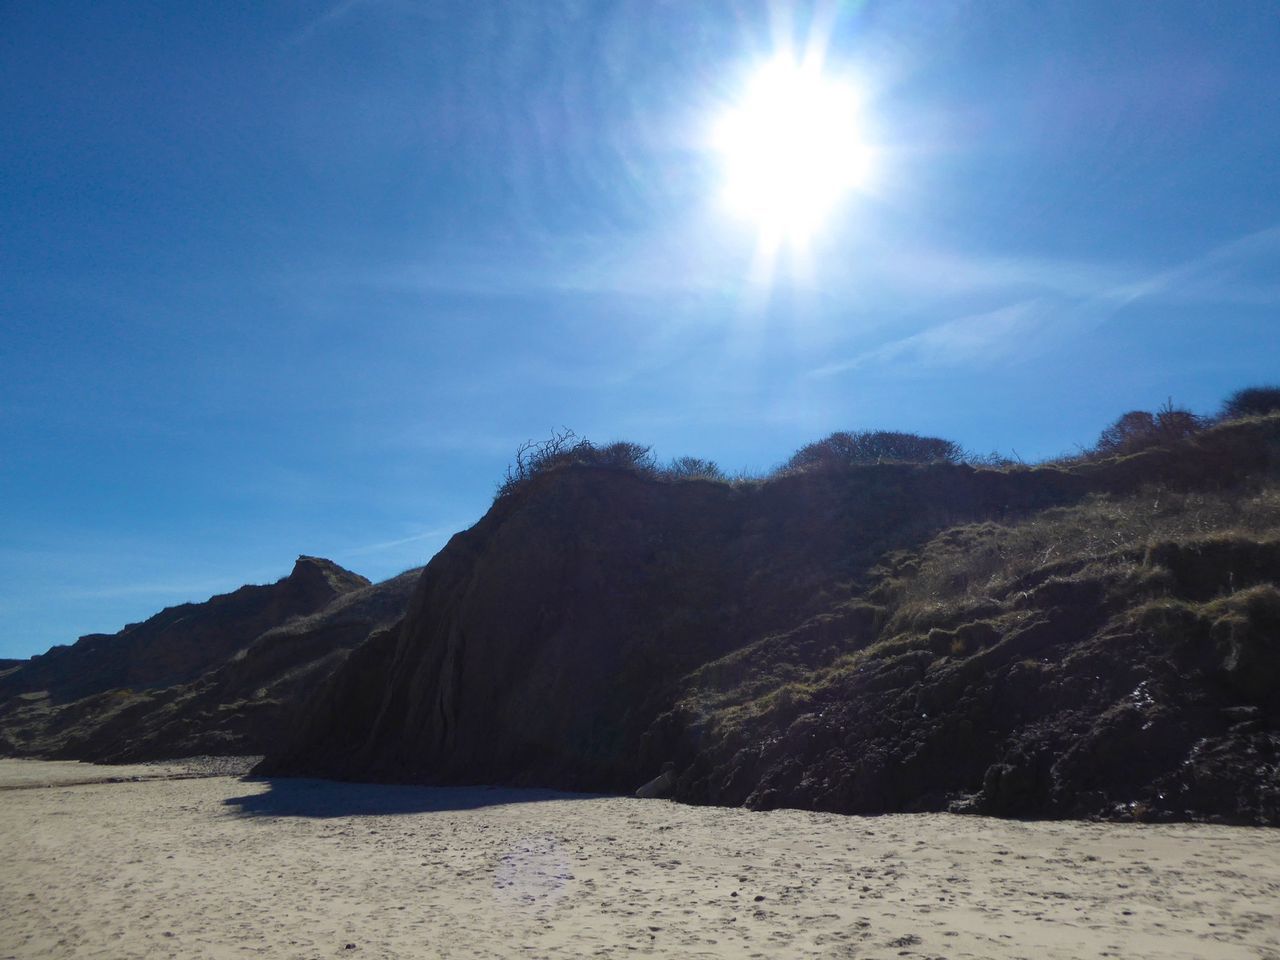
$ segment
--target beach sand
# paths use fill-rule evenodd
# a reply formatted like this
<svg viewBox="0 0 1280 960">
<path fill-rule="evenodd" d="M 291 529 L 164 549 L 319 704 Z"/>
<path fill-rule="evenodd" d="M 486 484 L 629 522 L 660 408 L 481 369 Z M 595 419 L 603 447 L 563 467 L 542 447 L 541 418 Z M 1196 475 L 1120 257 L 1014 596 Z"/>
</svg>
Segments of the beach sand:
<svg viewBox="0 0 1280 960">
<path fill-rule="evenodd" d="M 903 815 L 872 818 L 679 806 L 668 802 L 483 788 L 434 789 L 190 775 L 186 767 L 103 767 L 0 760 L 0 958 L 260 957 L 287 958 L 669 957 L 994 958 L 1280 958 L 1280 831 L 1254 828 L 1015 822 L 944 815 Z"/>
</svg>

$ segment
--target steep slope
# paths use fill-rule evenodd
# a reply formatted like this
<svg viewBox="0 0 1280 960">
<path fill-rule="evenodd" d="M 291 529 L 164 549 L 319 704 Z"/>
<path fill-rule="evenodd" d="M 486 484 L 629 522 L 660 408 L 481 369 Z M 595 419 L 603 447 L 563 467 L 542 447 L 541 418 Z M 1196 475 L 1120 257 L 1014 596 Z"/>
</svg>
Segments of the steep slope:
<svg viewBox="0 0 1280 960">
<path fill-rule="evenodd" d="M 341 665 L 350 650 L 364 642 L 372 633 L 396 625 L 403 616 L 421 571 L 415 568 L 389 580 L 344 593 L 318 613 L 293 619 L 262 634 L 225 663 L 188 684 L 170 688 L 155 698 L 155 705 L 119 733 L 97 743 L 79 742 L 72 749 L 92 748 L 95 759 L 110 763 L 210 754 L 261 754 L 280 746 L 299 705 L 315 686 L 323 682 Z"/>
<path fill-rule="evenodd" d="M 635 778 L 639 738 L 684 673 L 811 609 L 822 590 L 861 573 L 889 544 L 934 530 L 954 508 L 986 513 L 1062 498 L 1073 480 L 1058 470 L 981 478 L 970 468 L 894 466 L 866 472 L 858 485 L 826 475 L 796 476 L 755 489 L 698 481 L 668 484 L 609 469 L 574 467 L 540 479 L 516 497 L 501 501 L 473 530 L 457 535 L 427 568 L 391 661 L 380 668 L 387 683 L 376 703 L 334 705 L 333 713 L 365 725 L 366 743 L 357 757 L 330 766 L 331 740 L 310 760 L 331 771 L 373 776 L 546 780 L 576 786 L 624 786 Z M 945 504 L 929 491 L 947 488 L 953 501 Z"/>
<path fill-rule="evenodd" d="M 316 612 L 342 593 L 368 584 L 367 580 L 326 560 L 305 556 L 298 559 L 290 575 L 268 586 L 248 585 L 201 603 L 188 603 L 166 609 L 141 623 L 128 625 L 116 634 L 88 634 L 70 646 L 58 646 L 23 663 L 20 669 L 0 679 L 0 699 L 45 690 L 53 702 L 64 702 L 113 689 L 162 687 L 189 681 L 228 658 L 262 632 L 295 616 Z"/>
<path fill-rule="evenodd" d="M 1149 543 L 1113 543 L 1114 526 L 1097 529 L 1101 550 L 1072 550 L 1055 537 L 1042 539 L 1044 519 L 1008 526 L 985 524 L 949 530 L 914 553 L 893 557 L 870 595 L 884 606 L 846 605 L 705 667 L 689 680 L 688 695 L 654 727 L 655 752 L 677 758 L 682 774 L 674 790 L 681 799 L 765 808 L 787 806 L 869 813 L 891 810 L 972 810 L 999 815 L 1105 816 L 1280 823 L 1280 731 L 1276 727 L 1280 666 L 1280 500 L 1274 489 L 1249 499 L 1257 509 L 1259 528 L 1205 533 L 1168 537 L 1155 523 Z M 1049 520 L 1078 527 L 1150 504 L 1143 498 L 1086 502 Z M 991 571 L 990 556 L 1017 550 L 1040 540 L 1042 562 Z"/>
<path fill-rule="evenodd" d="M 301 557 L 288 577 L 268 586 L 248 586 L 205 602 L 174 607 L 114 635 L 94 635 L 23 662 L 0 680 L 0 751 L 16 754 L 58 756 L 100 760 L 182 755 L 203 752 L 258 752 L 280 729 L 280 713 L 308 683 L 335 667 L 345 649 L 362 641 L 370 631 L 401 617 L 416 571 L 378 586 L 324 559 Z"/>
<path fill-rule="evenodd" d="M 263 764 L 263 771 L 393 780 L 514 782 L 597 789 L 631 789 L 674 761 L 678 796 L 687 800 L 852 810 L 937 809 L 952 803 L 1007 813 L 1110 813 L 1131 795 L 1106 789 L 1069 797 L 1085 780 L 1066 776 L 1057 787 L 1017 787 L 1049 760 L 1082 748 L 1087 731 L 1105 728 L 1124 696 L 1185 675 L 1192 689 L 1172 709 L 1186 734 L 1223 732 L 1205 718 L 1243 716 L 1269 724 L 1270 705 L 1240 699 L 1205 653 L 1198 673 L 1156 632 L 1134 641 L 1125 627 L 1154 599 L 1180 597 L 1164 573 L 1129 577 L 1147 545 L 1135 545 L 1113 574 L 1043 572 L 1051 554 L 1010 575 L 1017 588 L 927 620 L 904 620 L 913 608 L 898 595 L 923 562 L 907 554 L 970 535 L 950 528 L 982 521 L 1005 531 L 1040 522 L 1048 508 L 1084 504 L 1091 495 L 1120 503 L 1140 491 L 1225 489 L 1228 503 L 1273 480 L 1280 420 L 1220 427 L 1176 448 L 1061 469 L 975 470 L 964 466 L 887 464 L 787 476 L 757 485 L 663 481 L 600 467 L 569 466 L 536 476 L 450 544 L 427 566 L 401 631 L 376 636 L 313 698 L 298 738 Z M 1155 757 L 1146 741 L 1103 737 L 1115 769 L 1151 783 L 1185 759 L 1185 737 Z M 1192 815 L 1271 816 L 1268 801 L 1228 811 L 1209 800 Z M 1060 658 L 1071 664 L 1049 688 L 1020 678 Z M 1278 576 L 1265 548 L 1249 584 L 1263 588 Z M 1257 627 L 1243 598 L 1231 613 Z M 1243 657 L 1267 660 L 1260 640 Z"/>
</svg>

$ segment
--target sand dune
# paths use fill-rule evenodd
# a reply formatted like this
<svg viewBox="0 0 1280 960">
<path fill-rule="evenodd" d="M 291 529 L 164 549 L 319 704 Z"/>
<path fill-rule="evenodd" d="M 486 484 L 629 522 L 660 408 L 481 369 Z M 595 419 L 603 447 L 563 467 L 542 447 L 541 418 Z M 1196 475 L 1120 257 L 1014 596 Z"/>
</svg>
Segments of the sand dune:
<svg viewBox="0 0 1280 960">
<path fill-rule="evenodd" d="M 768 813 L 528 791 L 363 786 L 301 780 L 267 782 L 218 777 L 84 783 L 84 764 L 71 773 L 28 761 L 0 761 L 0 958 L 275 957 L 802 957 L 873 958 L 1280 957 L 1280 831 L 1251 828 L 1014 822 L 938 815 L 853 818 L 788 811 Z M 54 786 L 20 790 L 42 777 Z M 99 768 L 113 778 L 128 768 Z"/>
</svg>

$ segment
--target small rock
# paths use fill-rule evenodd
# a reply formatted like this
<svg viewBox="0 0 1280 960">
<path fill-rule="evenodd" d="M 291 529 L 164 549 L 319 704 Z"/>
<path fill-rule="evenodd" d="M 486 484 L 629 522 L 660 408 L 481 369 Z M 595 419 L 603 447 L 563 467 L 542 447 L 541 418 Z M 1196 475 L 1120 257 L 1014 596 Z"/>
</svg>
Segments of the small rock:
<svg viewBox="0 0 1280 960">
<path fill-rule="evenodd" d="M 667 769 L 657 777 L 638 788 L 635 792 L 635 797 L 643 799 L 664 798 L 672 792 L 676 782 L 676 777 L 673 769 Z"/>
</svg>

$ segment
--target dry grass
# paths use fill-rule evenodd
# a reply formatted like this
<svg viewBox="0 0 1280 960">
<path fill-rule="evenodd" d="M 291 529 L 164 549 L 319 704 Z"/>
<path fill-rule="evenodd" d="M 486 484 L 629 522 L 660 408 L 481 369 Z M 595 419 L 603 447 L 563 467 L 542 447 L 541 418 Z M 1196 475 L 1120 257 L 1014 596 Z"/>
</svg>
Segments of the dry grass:
<svg viewBox="0 0 1280 960">
<path fill-rule="evenodd" d="M 1153 598 L 1167 593 L 1168 574 L 1147 562 L 1148 549 L 1155 543 L 1184 543 L 1235 534 L 1253 540 L 1280 539 L 1280 486 L 1267 484 L 1248 491 L 1180 492 L 1153 486 L 1129 498 L 1097 494 L 1073 506 L 1044 510 L 1017 524 L 978 523 L 952 527 L 937 535 L 913 554 L 901 552 L 886 558 L 869 593 L 831 608 L 832 612 L 873 599 L 886 607 L 865 630 L 850 630 L 817 654 L 805 652 L 806 628 L 765 638 L 690 676 L 685 708 L 714 720 L 721 732 L 758 725 L 764 719 L 795 716 L 810 708 L 822 691 L 872 664 L 926 649 L 938 657 L 960 658 L 974 654 L 990 641 L 974 632 L 976 628 L 1000 635 L 1019 629 L 1032 617 L 1034 590 L 1109 585 L 1136 599 L 1144 594 Z"/>
<path fill-rule="evenodd" d="M 1121 567 L 1139 564 L 1148 547 L 1159 541 L 1186 541 L 1211 536 L 1237 534 L 1256 539 L 1280 538 L 1280 487 L 1267 485 L 1249 492 L 1186 493 L 1153 486 L 1132 497 L 1093 496 L 1077 505 L 1046 510 L 1021 523 L 1006 525 L 987 523 L 956 527 L 944 532 L 922 548 L 916 573 L 896 580 L 897 624 L 924 623 L 955 607 L 978 605 L 1004 595 L 1032 576 L 1077 576 L 1120 571 Z"/>
</svg>

